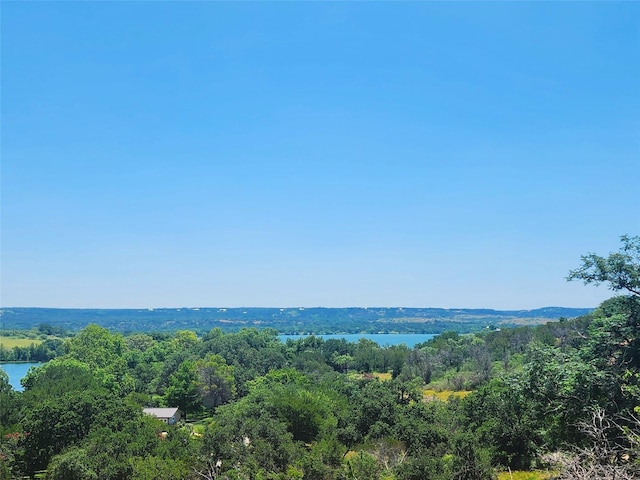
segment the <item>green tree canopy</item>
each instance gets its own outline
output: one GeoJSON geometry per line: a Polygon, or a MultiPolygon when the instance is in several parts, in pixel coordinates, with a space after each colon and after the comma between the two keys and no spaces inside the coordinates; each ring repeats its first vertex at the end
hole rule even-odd
{"type": "Polygon", "coordinates": [[[235,394],[234,368],[226,364],[225,360],[222,356],[214,354],[207,354],[205,358],[199,359],[194,364],[198,379],[197,384],[204,406],[208,408],[216,407],[231,400],[235,394]]]}
{"type": "Polygon", "coordinates": [[[170,376],[169,385],[165,393],[165,402],[170,406],[177,406],[184,413],[186,418],[187,414],[201,409],[201,398],[198,389],[198,374],[194,362],[188,360],[181,363],[177,370],[170,376]]]}
{"type": "Polygon", "coordinates": [[[52,360],[41,366],[35,367],[31,367],[21,382],[26,391],[35,395],[36,391],[42,395],[51,396],[61,395],[65,392],[90,389],[97,387],[97,382],[89,365],[79,360],[72,358],[65,357],[52,360]]]}
{"type": "Polygon", "coordinates": [[[581,257],[582,266],[569,272],[568,281],[581,280],[586,284],[592,284],[608,283],[611,290],[616,291],[625,290],[634,295],[640,295],[640,236],[633,236],[623,235],[621,238],[622,246],[619,252],[610,253],[606,258],[590,253],[581,257]]]}
{"type": "Polygon", "coordinates": [[[18,400],[19,400],[17,392],[14,391],[13,388],[9,382],[8,374],[2,369],[0,369],[0,434],[4,433],[4,427],[8,428],[13,424],[17,422],[18,418],[19,405],[18,400]]]}
{"type": "Polygon", "coordinates": [[[69,356],[88,364],[94,368],[103,368],[110,367],[115,363],[121,363],[126,346],[122,335],[111,333],[108,329],[92,324],[83,329],[80,333],[69,341],[67,347],[69,356]]]}

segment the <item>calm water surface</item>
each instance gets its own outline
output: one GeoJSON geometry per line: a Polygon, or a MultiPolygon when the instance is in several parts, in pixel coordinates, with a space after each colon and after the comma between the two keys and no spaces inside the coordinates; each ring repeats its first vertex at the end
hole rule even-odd
{"type": "Polygon", "coordinates": [[[20,383],[20,381],[26,374],[30,367],[35,366],[40,366],[44,363],[4,363],[0,365],[0,369],[2,369],[8,374],[9,378],[9,383],[13,386],[14,390],[18,391],[22,391],[23,389],[20,383]]]}

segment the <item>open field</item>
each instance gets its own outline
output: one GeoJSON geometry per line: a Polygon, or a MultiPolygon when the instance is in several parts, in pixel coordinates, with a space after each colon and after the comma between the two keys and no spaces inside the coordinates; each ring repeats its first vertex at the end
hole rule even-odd
{"type": "Polygon", "coordinates": [[[0,336],[0,344],[6,349],[11,349],[14,347],[29,347],[31,343],[37,345],[43,342],[41,340],[24,338],[8,337],[0,336]]]}
{"type": "Polygon", "coordinates": [[[464,398],[472,392],[470,391],[462,391],[444,390],[440,391],[433,389],[425,389],[422,391],[423,399],[427,401],[433,400],[448,401],[449,397],[451,396],[459,398],[464,398]]]}
{"type": "Polygon", "coordinates": [[[207,416],[202,417],[197,415],[190,417],[190,419],[186,421],[187,425],[191,426],[194,435],[199,436],[203,435],[207,426],[213,421],[213,417],[207,416]]]}

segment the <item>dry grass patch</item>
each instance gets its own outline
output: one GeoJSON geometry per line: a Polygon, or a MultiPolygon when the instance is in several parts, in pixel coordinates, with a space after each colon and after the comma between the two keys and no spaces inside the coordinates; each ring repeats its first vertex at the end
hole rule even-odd
{"type": "Polygon", "coordinates": [[[472,391],[459,391],[447,390],[423,389],[422,393],[424,401],[431,401],[435,400],[446,401],[452,396],[458,398],[463,398],[469,395],[472,391]]]}
{"type": "Polygon", "coordinates": [[[543,470],[537,470],[535,471],[515,471],[499,472],[497,476],[497,480],[548,480],[552,478],[554,472],[543,470]]]}
{"type": "Polygon", "coordinates": [[[388,381],[392,379],[392,375],[391,372],[383,373],[378,372],[370,373],[360,373],[350,372],[348,375],[349,378],[353,380],[370,380],[377,379],[381,381],[388,381]]]}

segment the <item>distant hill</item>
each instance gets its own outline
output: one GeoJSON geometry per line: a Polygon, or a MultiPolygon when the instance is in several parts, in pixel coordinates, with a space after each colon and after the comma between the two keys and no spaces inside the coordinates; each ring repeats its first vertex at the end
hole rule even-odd
{"type": "Polygon", "coordinates": [[[40,324],[48,324],[75,331],[93,323],[118,331],[173,331],[183,329],[206,331],[218,327],[225,331],[236,331],[244,327],[272,328],[281,333],[440,333],[447,330],[462,332],[477,331],[486,328],[539,324],[564,318],[572,318],[588,314],[593,308],[548,307],[532,310],[452,309],[432,308],[356,308],[172,308],[150,309],[85,309],[23,308],[0,308],[0,329],[30,329],[40,324]]]}

